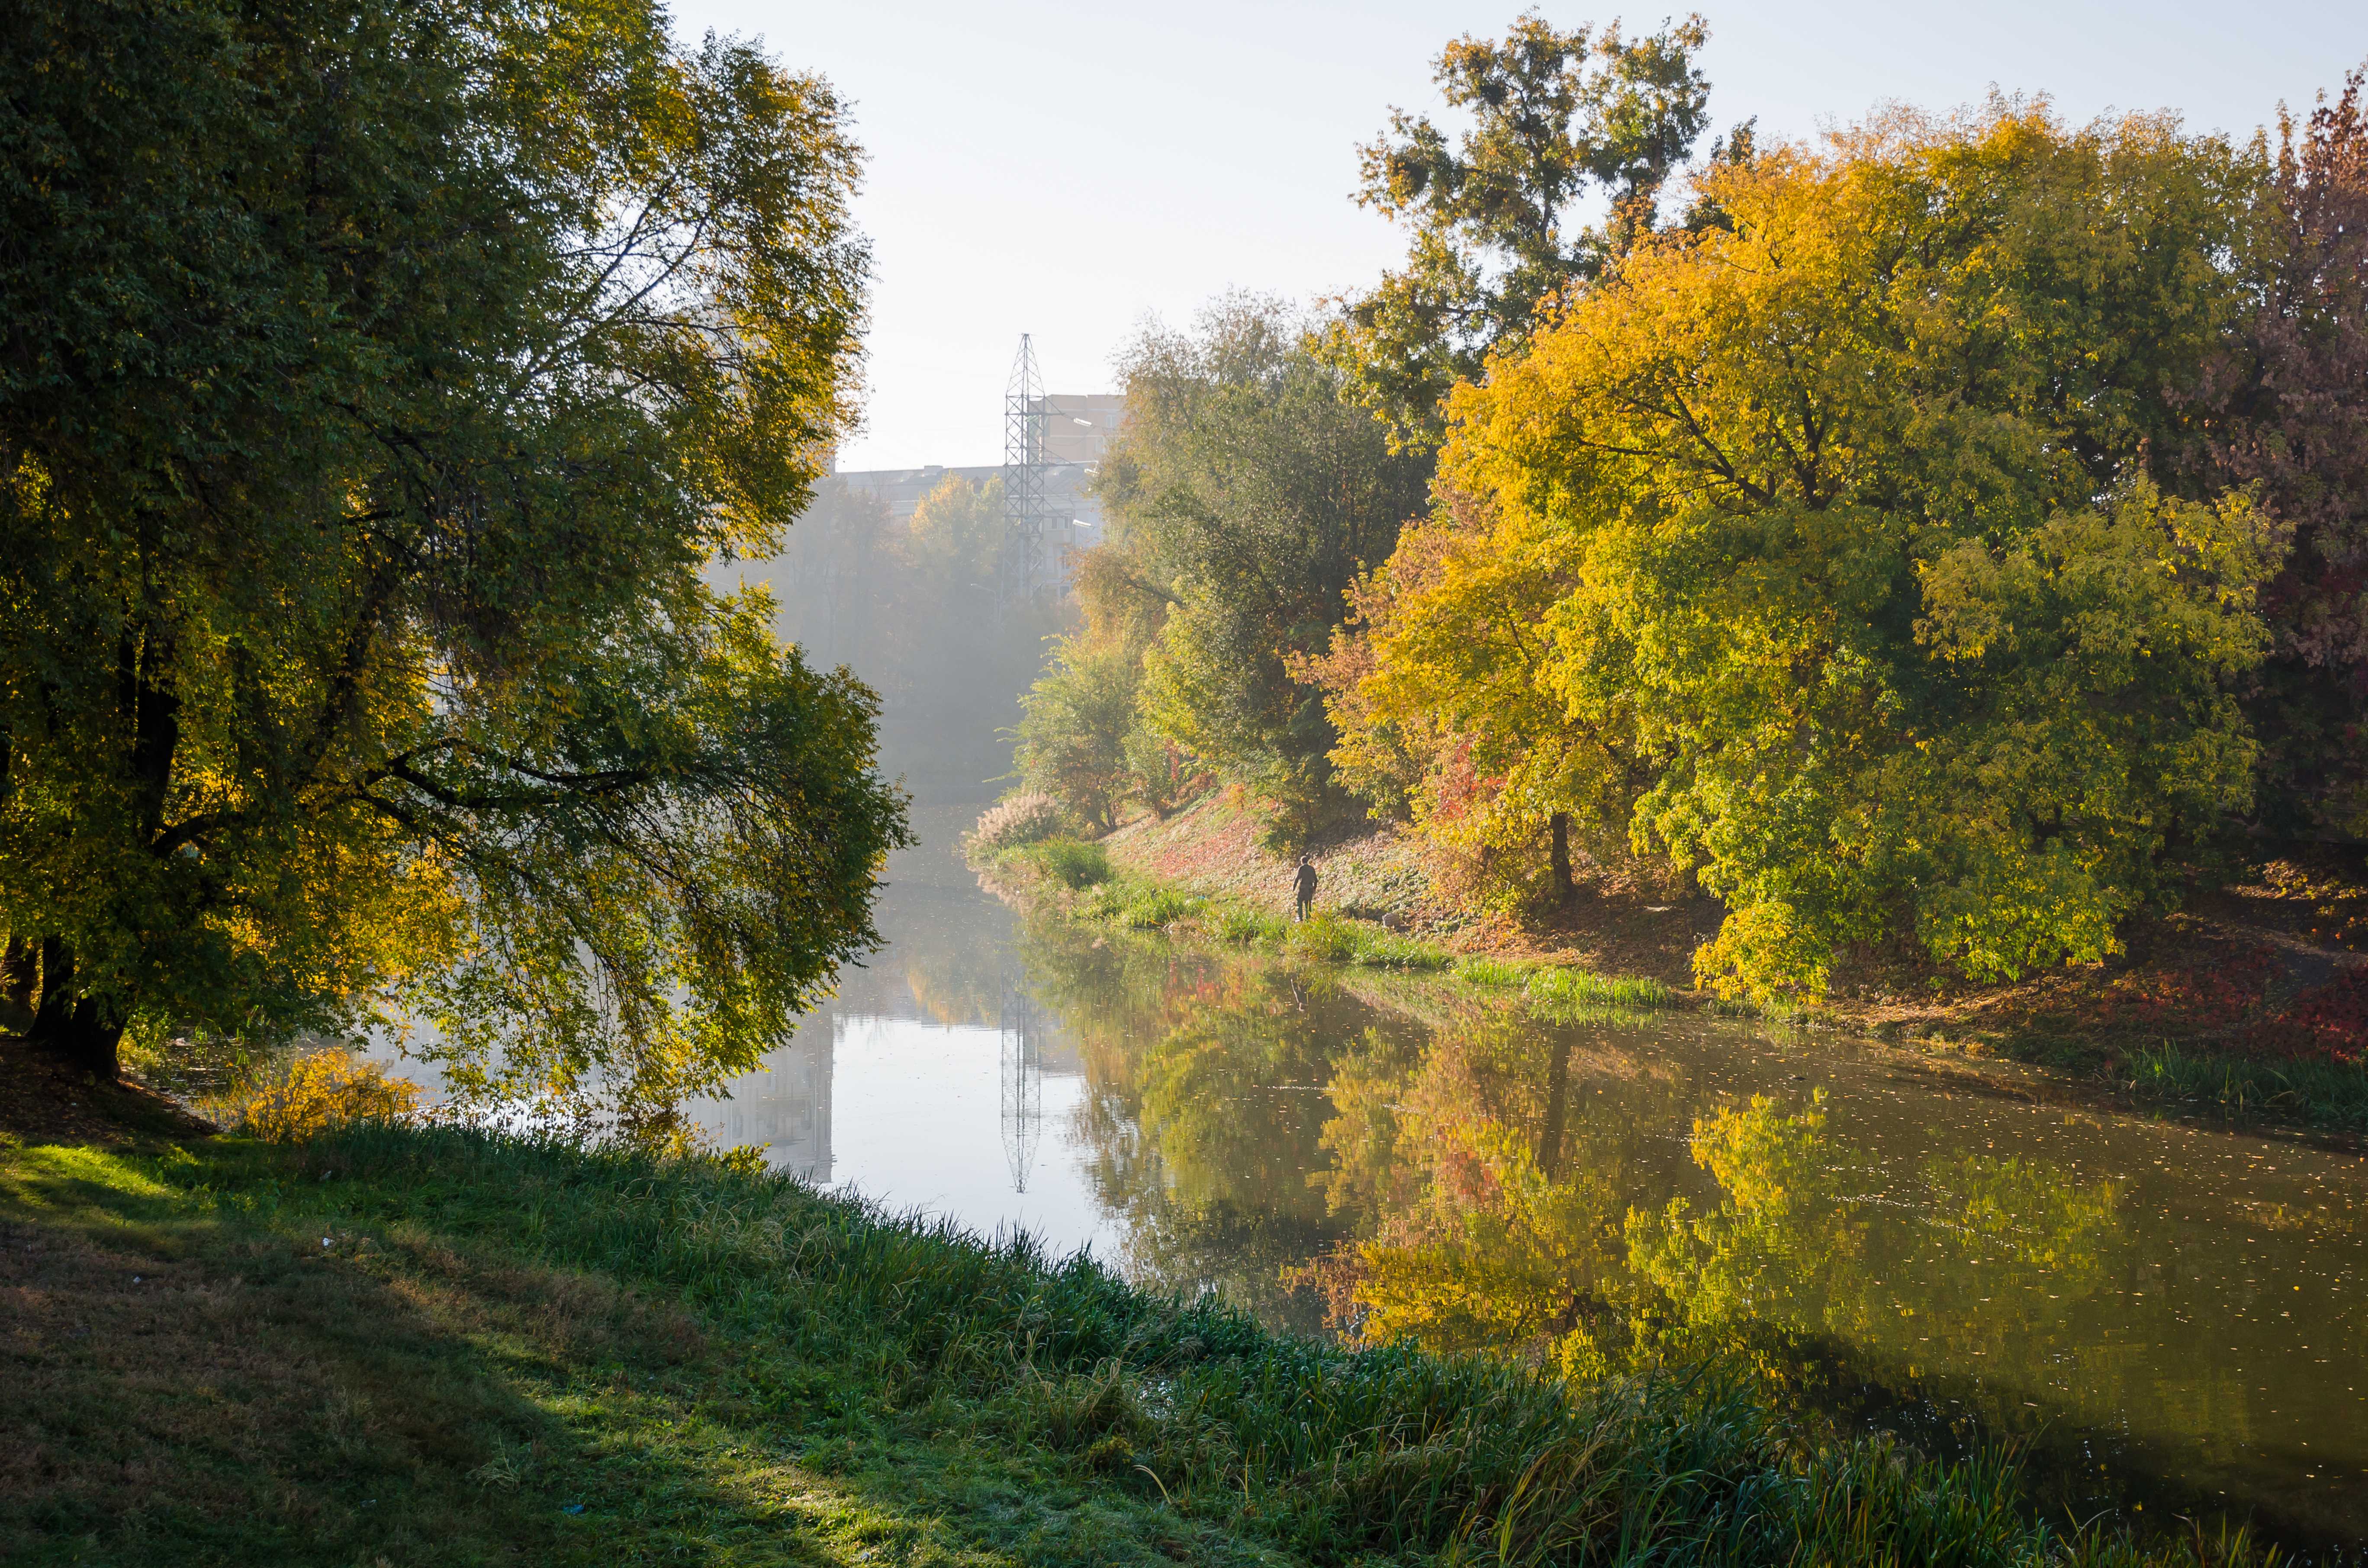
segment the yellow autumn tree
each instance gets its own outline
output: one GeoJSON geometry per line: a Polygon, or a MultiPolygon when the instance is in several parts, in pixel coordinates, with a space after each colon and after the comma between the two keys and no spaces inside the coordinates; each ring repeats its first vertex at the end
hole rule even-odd
{"type": "Polygon", "coordinates": [[[1774,148],[1702,176],[1694,231],[1643,244],[1526,347],[1456,392],[1441,486],[1454,500],[1362,586],[1360,626],[1336,644],[1326,675],[1344,741],[1336,760],[1374,795],[1403,789],[1413,821],[1434,840],[1536,857],[1541,825],[1562,812],[1691,871],[1730,911],[1696,964],[1725,993],[1821,992],[1844,950],[1905,939],[1973,976],[2001,976],[2112,952],[2124,917],[2169,893],[2182,858],[2248,799],[2254,750],[2232,691],[2264,646],[2253,597],[2275,551],[2246,495],[2180,494],[2150,462],[2186,431],[2184,392],[2240,302],[2234,266],[2265,166],[2260,155],[2145,116],[2068,131],[2041,107],[2005,101],[1962,121],[1896,115],[1814,148],[1774,148]]]}

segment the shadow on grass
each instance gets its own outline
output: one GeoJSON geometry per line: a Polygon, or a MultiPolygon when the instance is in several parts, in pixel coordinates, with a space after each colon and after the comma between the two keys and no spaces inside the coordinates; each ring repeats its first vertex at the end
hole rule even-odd
{"type": "MultiPolygon", "coordinates": [[[[0,1148],[0,1559],[32,1563],[581,1563],[650,1561],[978,1562],[991,1561],[917,1495],[865,1400],[810,1387],[794,1413],[762,1396],[680,1308],[604,1275],[545,1264],[364,1190],[282,1151],[228,1144],[140,1154],[63,1146],[0,1148]]],[[[943,1453],[939,1502],[967,1500],[1004,1535],[1105,1548],[1092,1518],[1035,1519],[985,1461],[955,1446],[943,1453]]]]}

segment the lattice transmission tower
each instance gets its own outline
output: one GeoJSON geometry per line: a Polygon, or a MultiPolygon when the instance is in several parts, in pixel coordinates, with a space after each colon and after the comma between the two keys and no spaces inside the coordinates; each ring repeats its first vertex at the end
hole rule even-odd
{"type": "Polygon", "coordinates": [[[1001,597],[1008,603],[1032,597],[1043,582],[1045,538],[1052,513],[1046,496],[1047,402],[1030,335],[1023,333],[1007,387],[1004,472],[1006,530],[1001,575],[1001,597]]]}
{"type": "Polygon", "coordinates": [[[1007,993],[1001,1022],[999,1068],[1002,1135],[1015,1191],[1025,1194],[1041,1143],[1042,1119],[1042,1048],[1040,1023],[1030,1000],[1016,987],[1007,993]]]}

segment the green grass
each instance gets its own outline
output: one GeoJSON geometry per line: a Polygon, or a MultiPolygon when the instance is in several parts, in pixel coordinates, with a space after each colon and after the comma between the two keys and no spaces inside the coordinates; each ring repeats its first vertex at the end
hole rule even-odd
{"type": "Polygon", "coordinates": [[[1083,890],[1110,881],[1112,873],[1107,853],[1100,845],[1064,838],[1052,838],[1005,852],[1045,878],[1069,890],[1083,890]]]}
{"type": "Polygon", "coordinates": [[[1289,931],[1289,923],[1281,918],[1238,903],[1212,902],[1215,904],[1208,921],[1208,934],[1216,939],[1233,943],[1280,946],[1289,931]]]}
{"type": "Polygon", "coordinates": [[[1936,1467],[1881,1440],[1804,1442],[1733,1386],[1697,1373],[1575,1388],[1507,1362],[1342,1348],[1271,1335],[1221,1304],[1144,1295],[1087,1261],[1050,1259],[1024,1240],[996,1244],[712,1160],[664,1163],[464,1130],[355,1128],[291,1150],[229,1141],[153,1155],[0,1147],[1,1284],[12,1290],[0,1415],[17,1456],[0,1471],[0,1556],[38,1563],[2130,1563],[2186,1561],[2028,1521],[2005,1460],[1936,1467]]]}
{"type": "Polygon", "coordinates": [[[1279,946],[1286,955],[1302,960],[1411,970],[1442,970],[1452,964],[1452,956],[1435,945],[1383,929],[1376,923],[1350,919],[1336,914],[1320,913],[1285,926],[1279,946]]]}
{"type": "Polygon", "coordinates": [[[1235,899],[1183,892],[1111,864],[1101,846],[1055,838],[1002,853],[996,864],[1060,892],[1054,903],[1071,918],[1132,929],[1174,931],[1273,951],[1295,960],[1415,971],[1452,971],[1455,978],[1480,987],[1523,990],[1529,1010],[1549,1022],[1577,1022],[1678,1005],[1679,995],[1658,981],[1609,976],[1528,960],[1457,957],[1437,943],[1385,929],[1379,924],[1325,910],[1305,920],[1284,920],[1235,899]]]}
{"type": "Polygon", "coordinates": [[[1437,945],[1329,912],[1304,922],[1285,920],[1236,900],[1187,892],[1112,866],[1101,846],[1060,838],[1004,851],[995,864],[1067,895],[1058,902],[1070,918],[1139,930],[1178,930],[1219,940],[1270,949],[1299,960],[1407,970],[1443,970],[1453,960],[1437,945]]]}
{"type": "Polygon", "coordinates": [[[1535,963],[1483,957],[1463,960],[1454,966],[1454,977],[1472,984],[1493,988],[1524,987],[1537,967],[1535,963]]]}
{"type": "Polygon", "coordinates": [[[1474,958],[1456,964],[1454,977],[1470,984],[1493,990],[1520,989],[1531,1012],[1545,1022],[1575,1023],[1624,1016],[1679,1005],[1679,995],[1659,981],[1638,977],[1609,977],[1580,969],[1527,960],[1474,958]]]}
{"type": "Polygon", "coordinates": [[[1531,977],[1527,988],[1533,1004],[1543,1009],[1580,1007],[1608,1007],[1644,1009],[1668,1007],[1677,1003],[1676,994],[1659,981],[1640,977],[1607,977],[1579,969],[1556,967],[1539,971],[1531,977]]]}
{"type": "Polygon", "coordinates": [[[2233,1117],[2248,1119],[2266,1115],[2323,1126],[2368,1131],[2368,1066],[2309,1061],[2271,1062],[2224,1055],[2169,1044],[2137,1052],[2125,1068],[2133,1092],[2142,1099],[2213,1107],[2233,1117]]]}

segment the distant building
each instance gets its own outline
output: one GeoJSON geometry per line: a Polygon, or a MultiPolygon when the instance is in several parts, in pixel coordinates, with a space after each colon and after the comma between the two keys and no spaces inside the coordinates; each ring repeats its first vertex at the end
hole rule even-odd
{"type": "Polygon", "coordinates": [[[1047,456],[1057,463],[1091,467],[1100,462],[1123,417],[1124,395],[1116,393],[1077,395],[1049,393],[1042,401],[1046,418],[1044,443],[1047,456]]]}

